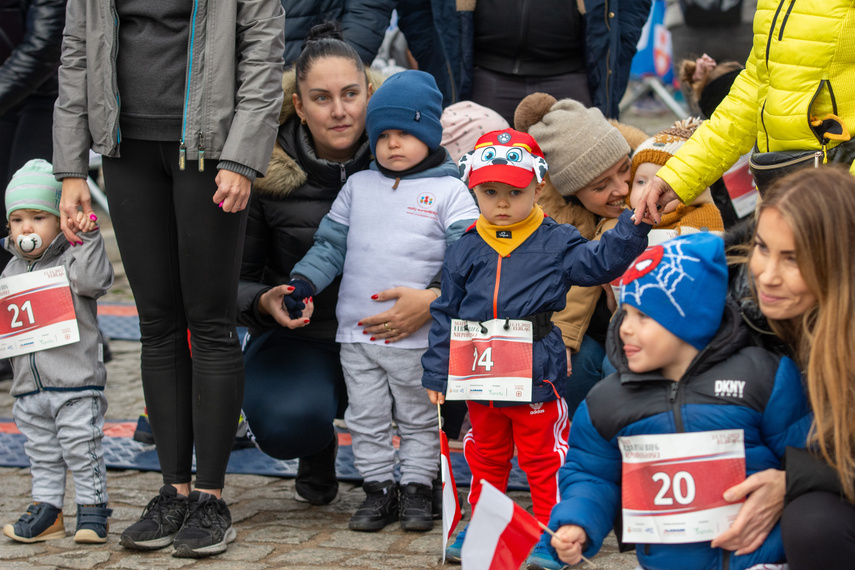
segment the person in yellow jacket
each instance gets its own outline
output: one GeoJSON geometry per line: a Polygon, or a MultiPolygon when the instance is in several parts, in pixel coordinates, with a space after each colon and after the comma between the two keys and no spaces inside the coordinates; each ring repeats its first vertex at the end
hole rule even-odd
{"type": "MultiPolygon", "coordinates": [[[[636,210],[636,223],[648,212],[657,222],[661,219],[656,209],[677,198],[688,204],[724,172],[742,155],[756,145],[758,152],[832,149],[855,133],[855,2],[851,0],[759,0],[754,22],[753,48],[746,65],[735,81],[727,97],[718,107],[712,118],[701,126],[687,143],[669,160],[646,190],[636,210]],[[817,122],[835,119],[842,125],[842,133],[830,140],[818,132],[817,122]]],[[[851,173],[855,174],[855,162],[848,165],[851,173]]]]}

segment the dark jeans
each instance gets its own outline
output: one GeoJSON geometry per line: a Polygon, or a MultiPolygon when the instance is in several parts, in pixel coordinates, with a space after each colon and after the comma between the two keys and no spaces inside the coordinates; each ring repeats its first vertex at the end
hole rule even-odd
{"type": "Polygon", "coordinates": [[[604,347],[591,337],[584,335],[579,351],[571,355],[571,374],[567,379],[566,398],[569,416],[571,419],[591,388],[604,376],[602,368],[605,351],[604,347]]]}
{"type": "Polygon", "coordinates": [[[312,455],[324,449],[335,436],[332,422],[336,415],[341,395],[345,394],[344,381],[339,356],[339,344],[331,340],[308,339],[295,335],[286,329],[274,329],[260,336],[251,338],[247,344],[244,356],[246,375],[243,410],[258,445],[263,452],[277,459],[291,459],[312,455]]]}
{"type": "Polygon", "coordinates": [[[144,394],[165,484],[190,483],[194,443],[197,463],[196,488],[218,489],[224,486],[225,472],[239,417],[244,385],[243,360],[235,328],[237,282],[246,222],[246,210],[237,214],[225,213],[211,200],[216,190],[216,164],[211,160],[205,172],[198,172],[196,162],[189,162],[186,171],[178,168],[178,143],[126,140],[121,143],[122,158],[105,158],[103,166],[112,219],[121,256],[139,312],[142,344],[141,367],[144,394]],[[187,340],[187,329],[191,331],[192,359],[187,340]]]}
{"type": "Polygon", "coordinates": [[[537,77],[533,76],[521,76],[499,73],[476,67],[473,74],[472,101],[494,110],[507,120],[512,128],[514,124],[514,113],[521,100],[530,94],[540,92],[550,94],[558,100],[571,97],[588,107],[592,105],[586,71],[582,71],[557,75],[537,77]]]}
{"type": "Polygon", "coordinates": [[[855,507],[836,494],[825,492],[811,492],[798,497],[785,507],[781,523],[781,534],[790,570],[817,569],[837,569],[852,568],[855,561],[855,507]]]}

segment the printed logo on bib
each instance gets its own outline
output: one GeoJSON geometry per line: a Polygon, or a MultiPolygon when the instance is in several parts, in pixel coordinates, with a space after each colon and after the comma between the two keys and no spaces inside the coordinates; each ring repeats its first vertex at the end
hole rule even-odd
{"type": "Polygon", "coordinates": [[[512,239],[512,232],[507,230],[499,230],[497,231],[496,232],[496,238],[503,239],[512,239]]]}
{"type": "Polygon", "coordinates": [[[407,206],[407,214],[436,220],[438,217],[438,211],[434,207],[437,201],[435,196],[430,193],[423,193],[418,196],[416,206],[407,206]]]}
{"type": "MultiPolygon", "coordinates": [[[[481,322],[452,319],[449,358],[448,384],[446,397],[450,400],[484,399],[504,401],[531,402],[532,380],[532,325],[531,321],[498,319],[481,322]]],[[[533,406],[533,413],[539,413],[533,406]]]]}
{"type": "Polygon", "coordinates": [[[721,430],[717,431],[618,437],[622,458],[622,484],[623,540],[627,542],[658,543],[688,543],[709,541],[725,531],[735,519],[741,505],[728,503],[723,498],[724,490],[745,480],[744,434],[742,430],[721,430]]]}

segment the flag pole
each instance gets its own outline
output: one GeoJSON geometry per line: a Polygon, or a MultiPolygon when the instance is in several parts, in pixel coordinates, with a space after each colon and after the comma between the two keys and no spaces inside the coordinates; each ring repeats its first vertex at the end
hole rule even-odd
{"type": "Polygon", "coordinates": [[[438,421],[439,429],[442,430],[442,424],[441,411],[440,404],[441,403],[437,402],[437,407],[438,421]]]}
{"type": "MultiPolygon", "coordinates": [[[[557,536],[555,532],[551,530],[548,526],[537,520],[537,523],[541,529],[545,531],[553,537],[556,537],[560,540],[563,540],[557,536]]],[[[587,558],[580,554],[582,560],[593,567],[593,568],[597,568],[597,566],[587,558]]]]}

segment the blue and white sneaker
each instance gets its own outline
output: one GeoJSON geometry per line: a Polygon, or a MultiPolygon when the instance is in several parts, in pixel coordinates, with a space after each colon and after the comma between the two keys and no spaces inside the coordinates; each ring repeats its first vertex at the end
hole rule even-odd
{"type": "Polygon", "coordinates": [[[461,553],[468,525],[465,528],[458,533],[453,543],[446,546],[445,553],[446,561],[452,563],[461,564],[461,553]]]}
{"type": "Polygon", "coordinates": [[[549,539],[549,535],[544,534],[536,545],[527,559],[524,568],[527,570],[562,570],[568,566],[556,558],[551,552],[548,546],[549,539]]]}

